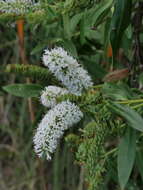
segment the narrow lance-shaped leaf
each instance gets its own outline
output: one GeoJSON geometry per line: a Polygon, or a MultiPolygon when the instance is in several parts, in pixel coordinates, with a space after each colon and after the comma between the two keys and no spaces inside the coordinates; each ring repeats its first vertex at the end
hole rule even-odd
{"type": "Polygon", "coordinates": [[[112,4],[113,0],[103,0],[105,1],[100,1],[102,2],[98,5],[100,6],[96,8],[92,16],[93,17],[92,20],[92,26],[94,24],[95,26],[98,22],[98,21],[102,15],[103,13],[104,15],[105,11],[109,10],[112,4]]]}
{"type": "Polygon", "coordinates": [[[133,96],[133,94],[129,87],[129,86],[124,83],[117,84],[113,83],[105,83],[103,86],[102,90],[103,94],[103,96],[110,98],[114,100],[124,100],[131,99],[133,96]]]}
{"type": "Polygon", "coordinates": [[[84,13],[81,20],[80,25],[80,41],[82,45],[84,44],[86,40],[85,37],[86,23],[85,22],[86,16],[86,12],[84,12],[84,13]]]}
{"type": "Polygon", "coordinates": [[[143,119],[136,111],[131,108],[127,106],[121,105],[116,103],[110,102],[109,108],[111,108],[111,112],[112,111],[123,117],[128,123],[130,127],[131,127],[142,132],[143,132],[143,119]]]}
{"type": "Polygon", "coordinates": [[[111,27],[110,38],[113,51],[113,55],[115,59],[115,57],[118,49],[120,45],[123,34],[125,30],[129,24],[130,22],[131,10],[132,4],[132,0],[116,0],[115,8],[113,16],[111,22],[111,27]]]}
{"type": "Polygon", "coordinates": [[[70,25],[71,33],[72,35],[74,33],[76,28],[80,21],[83,15],[83,13],[79,13],[81,14],[77,14],[72,17],[70,21],[70,25]]]}
{"type": "Polygon", "coordinates": [[[125,135],[122,139],[119,145],[118,154],[118,173],[119,183],[121,187],[122,190],[124,189],[128,181],[134,164],[136,151],[136,131],[134,129],[128,128],[125,135]]]}
{"type": "Polygon", "coordinates": [[[37,97],[39,96],[41,91],[43,88],[42,86],[34,84],[11,84],[13,85],[8,85],[3,87],[4,90],[9,93],[13,95],[26,98],[33,97],[37,97]]]}
{"type": "Polygon", "coordinates": [[[139,148],[136,155],[136,164],[142,179],[143,181],[143,153],[139,148]]]}
{"type": "Polygon", "coordinates": [[[65,37],[66,39],[70,40],[71,36],[70,27],[70,21],[68,13],[67,13],[63,15],[63,24],[65,37]]]}

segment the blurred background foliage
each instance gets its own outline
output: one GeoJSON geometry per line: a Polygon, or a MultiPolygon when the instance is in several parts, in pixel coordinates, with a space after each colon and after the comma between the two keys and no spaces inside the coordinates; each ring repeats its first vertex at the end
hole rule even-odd
{"type": "MultiPolygon", "coordinates": [[[[95,84],[100,84],[104,82],[110,82],[122,80],[131,87],[137,90],[142,90],[143,80],[142,70],[143,58],[142,48],[143,44],[142,23],[143,12],[142,14],[143,1],[138,0],[61,0],[43,0],[41,3],[41,10],[34,12],[30,12],[26,15],[18,16],[8,13],[0,13],[0,60],[1,64],[0,73],[0,82],[1,86],[0,93],[0,155],[0,190],[80,190],[87,189],[87,184],[84,184],[84,171],[82,166],[77,165],[74,158],[74,151],[70,149],[63,138],[51,162],[38,159],[33,151],[33,144],[32,140],[33,132],[46,110],[40,104],[38,99],[32,98],[28,103],[26,99],[19,98],[6,93],[2,88],[2,86],[15,83],[25,83],[28,73],[18,74],[17,70],[11,67],[11,64],[21,64],[23,61],[21,56],[20,35],[24,38],[25,59],[27,63],[33,66],[42,66],[42,56],[43,50],[47,47],[51,48],[57,46],[62,46],[76,58],[88,70],[92,77],[95,84]],[[20,26],[17,22],[23,19],[24,34],[18,32],[20,26]],[[28,109],[31,104],[31,110],[28,109]]],[[[142,163],[143,157],[143,151],[141,146],[138,146],[137,156],[134,169],[126,188],[128,190],[139,190],[143,188],[143,167],[142,163]]],[[[105,179],[103,190],[112,189],[119,189],[115,156],[112,155],[109,170],[105,179]]],[[[43,77],[42,81],[36,78],[31,78],[27,81],[45,86],[53,83],[49,78],[43,77]]],[[[107,85],[103,92],[109,97],[113,98],[116,87],[107,85]]],[[[124,94],[128,86],[123,86],[118,90],[124,94]]],[[[126,95],[130,99],[132,95],[126,95]]],[[[118,140],[112,143],[117,144],[118,140]]],[[[71,133],[75,132],[72,129],[71,133]]]]}

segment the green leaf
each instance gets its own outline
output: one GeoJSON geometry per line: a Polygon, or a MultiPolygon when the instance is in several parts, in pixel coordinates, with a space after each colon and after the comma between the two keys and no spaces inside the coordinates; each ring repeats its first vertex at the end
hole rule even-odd
{"type": "Polygon", "coordinates": [[[129,126],[130,126],[135,129],[140,131],[143,132],[143,118],[134,110],[127,106],[121,105],[116,103],[110,102],[109,106],[111,109],[113,111],[121,116],[128,122],[129,126]]]}
{"type": "Polygon", "coordinates": [[[55,11],[51,8],[53,7],[48,6],[47,8],[46,6],[46,9],[49,14],[48,17],[50,14],[51,17],[55,17],[56,15],[55,11]]]}
{"type": "Polygon", "coordinates": [[[110,8],[112,4],[113,0],[104,0],[104,2],[103,0],[95,10],[93,15],[92,16],[92,25],[94,25],[97,26],[95,25],[99,22],[98,21],[103,14],[108,10],[110,10],[110,8]]]}
{"type": "Polygon", "coordinates": [[[63,40],[57,44],[61,45],[59,46],[63,46],[67,51],[68,49],[68,51],[72,56],[77,57],[78,56],[77,53],[76,47],[74,43],[70,40],[65,39],[67,40],[63,40]]]}
{"type": "Polygon", "coordinates": [[[106,97],[116,100],[124,100],[131,99],[133,96],[133,94],[129,87],[124,83],[117,84],[115,83],[105,83],[102,89],[103,95],[106,97]]]}
{"type": "Polygon", "coordinates": [[[142,88],[143,86],[143,74],[142,72],[139,76],[139,79],[138,79],[140,87],[142,88]]]}
{"type": "Polygon", "coordinates": [[[39,96],[41,91],[43,88],[42,86],[34,84],[11,84],[13,85],[8,85],[3,87],[3,91],[4,90],[9,93],[13,95],[26,98],[33,97],[37,97],[39,96]]]}
{"type": "Polygon", "coordinates": [[[121,42],[123,34],[125,30],[129,24],[130,22],[131,12],[132,4],[132,0],[116,0],[115,8],[113,16],[111,22],[111,27],[110,38],[113,51],[113,55],[115,59],[116,54],[121,42]]]}
{"type": "Polygon", "coordinates": [[[141,177],[143,181],[143,152],[139,149],[137,152],[136,159],[136,163],[141,176],[141,177]]]}
{"type": "Polygon", "coordinates": [[[107,72],[106,71],[102,66],[103,65],[97,63],[100,62],[100,55],[98,54],[95,56],[90,56],[90,58],[85,56],[83,58],[83,63],[85,67],[85,69],[86,67],[88,71],[94,80],[101,79],[105,76],[107,72]]]}
{"type": "Polygon", "coordinates": [[[136,134],[134,129],[128,128],[125,135],[122,139],[119,145],[118,152],[118,174],[119,182],[122,190],[123,189],[124,189],[128,181],[134,164],[136,151],[136,134]]]}
{"type": "Polygon", "coordinates": [[[70,22],[68,13],[67,13],[63,15],[63,22],[64,30],[64,34],[65,36],[64,37],[69,40],[71,39],[71,33],[70,26],[70,22]]]}
{"type": "Polygon", "coordinates": [[[47,44],[40,43],[35,47],[33,48],[30,54],[33,55],[37,54],[38,53],[44,49],[44,48],[47,44]]]}
{"type": "Polygon", "coordinates": [[[84,12],[84,15],[83,13],[82,18],[80,24],[80,41],[82,45],[86,42],[85,36],[86,28],[86,12],[84,12]]]}
{"type": "Polygon", "coordinates": [[[75,31],[76,27],[79,23],[83,15],[83,13],[78,14],[74,15],[71,19],[70,24],[71,33],[73,34],[75,31]]]}

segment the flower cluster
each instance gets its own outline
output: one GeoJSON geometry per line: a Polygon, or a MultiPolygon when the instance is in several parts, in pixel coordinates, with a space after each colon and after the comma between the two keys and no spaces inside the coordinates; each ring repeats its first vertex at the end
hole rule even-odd
{"type": "Polygon", "coordinates": [[[55,48],[50,51],[46,49],[43,58],[44,63],[55,76],[67,89],[55,86],[48,86],[42,91],[40,99],[42,104],[47,107],[52,109],[46,114],[39,125],[34,138],[34,147],[35,151],[38,155],[40,157],[46,156],[47,160],[51,159],[51,155],[55,150],[57,146],[59,140],[63,135],[64,131],[80,121],[84,114],[80,111],[79,107],[69,101],[64,101],[58,104],[57,101],[57,97],[63,95],[70,93],[80,96],[84,89],[87,89],[93,85],[92,81],[86,70],[83,69],[78,63],[76,59],[69,55],[64,49],[60,48],[55,48]]]}
{"type": "Polygon", "coordinates": [[[37,10],[39,9],[39,5],[41,4],[35,2],[35,0],[0,0],[0,12],[8,13],[12,13],[18,15],[24,14],[30,11],[30,10],[33,11],[37,10]]]}
{"type": "Polygon", "coordinates": [[[70,93],[77,95],[81,95],[82,91],[85,89],[87,89],[93,85],[91,78],[88,74],[87,71],[82,68],[79,64],[76,59],[75,59],[66,52],[63,48],[59,47],[60,48],[55,48],[50,51],[49,49],[45,50],[45,54],[44,52],[43,59],[44,65],[48,67],[50,71],[54,74],[57,79],[62,82],[64,86],[68,89],[70,93]]]}
{"type": "Polygon", "coordinates": [[[55,86],[48,86],[47,88],[46,86],[44,90],[43,90],[40,98],[41,102],[45,107],[52,108],[57,104],[56,99],[57,97],[65,94],[68,94],[68,91],[66,89],[55,86]]]}
{"type": "Polygon", "coordinates": [[[79,109],[76,105],[68,101],[61,102],[63,103],[58,104],[45,115],[40,124],[34,137],[34,147],[35,151],[38,155],[40,157],[46,156],[46,157],[49,161],[51,158],[51,153],[53,153],[57,147],[58,141],[62,136],[65,130],[69,128],[75,124],[80,121],[83,116],[82,112],[79,109]]]}

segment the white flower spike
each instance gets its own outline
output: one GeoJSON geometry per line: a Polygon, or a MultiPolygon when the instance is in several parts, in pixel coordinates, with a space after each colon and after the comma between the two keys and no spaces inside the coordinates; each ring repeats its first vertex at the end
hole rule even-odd
{"type": "Polygon", "coordinates": [[[51,155],[55,150],[57,146],[59,140],[63,135],[64,131],[71,127],[75,124],[79,122],[83,116],[83,114],[76,105],[68,101],[61,102],[63,103],[58,104],[46,114],[39,125],[36,133],[33,140],[34,142],[34,147],[35,151],[39,157],[41,157],[46,156],[47,160],[50,160],[51,159],[51,155]]]}
{"type": "Polygon", "coordinates": [[[8,13],[12,13],[18,15],[24,14],[30,11],[30,10],[33,11],[37,10],[39,9],[39,5],[41,4],[35,2],[35,0],[0,0],[0,12],[8,13]]]}
{"type": "Polygon", "coordinates": [[[59,47],[52,49],[51,51],[47,49],[44,54],[43,57],[43,59],[44,65],[48,67],[50,71],[54,74],[57,79],[62,82],[64,86],[68,89],[70,93],[77,95],[81,95],[83,89],[87,89],[92,86],[93,86],[93,83],[90,76],[88,75],[87,71],[82,68],[79,64],[76,59],[75,59],[66,52],[63,48],[59,47]]]}
{"type": "Polygon", "coordinates": [[[68,94],[68,90],[64,89],[66,88],[62,88],[55,86],[47,86],[49,87],[44,87],[46,88],[42,91],[40,99],[42,104],[47,107],[50,108],[52,108],[57,104],[56,99],[57,97],[65,94],[68,94]]]}

